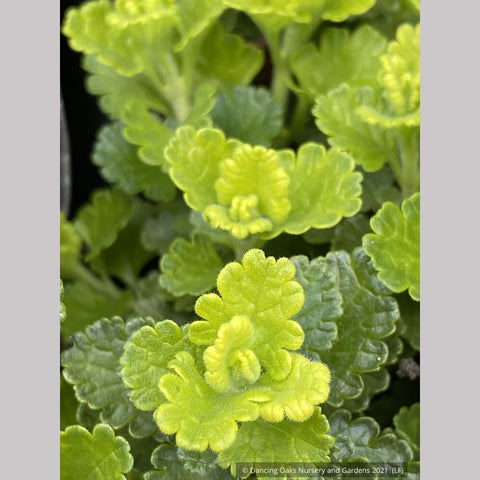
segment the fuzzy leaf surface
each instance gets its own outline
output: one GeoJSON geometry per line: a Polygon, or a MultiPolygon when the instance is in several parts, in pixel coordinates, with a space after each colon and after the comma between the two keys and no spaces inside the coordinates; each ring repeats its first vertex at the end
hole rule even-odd
{"type": "Polygon", "coordinates": [[[169,371],[168,364],[175,356],[179,352],[185,349],[184,335],[176,323],[169,319],[156,323],[154,327],[146,325],[133,334],[132,339],[124,344],[124,351],[118,363],[122,366],[121,375],[122,379],[126,386],[132,389],[130,397],[136,408],[147,411],[155,409],[165,400],[158,386],[160,378],[169,371]]]}
{"type": "Polygon", "coordinates": [[[231,479],[232,477],[228,471],[220,468],[217,461],[217,456],[213,451],[209,450],[202,452],[191,451],[176,447],[169,444],[161,444],[153,451],[151,461],[156,470],[145,473],[145,480],[183,480],[186,478],[193,480],[222,480],[231,479]]]}
{"type": "Polygon", "coordinates": [[[294,163],[283,164],[290,178],[289,195],[291,210],[287,219],[282,227],[287,233],[298,234],[303,233],[311,228],[328,228],[338,223],[342,217],[348,217],[357,213],[361,206],[361,185],[362,175],[354,170],[355,164],[352,158],[348,155],[335,148],[327,151],[322,145],[310,142],[302,145],[299,149],[294,163]]]}
{"type": "Polygon", "coordinates": [[[176,296],[180,296],[185,294],[198,295],[202,294],[206,291],[215,286],[217,276],[223,265],[211,241],[205,236],[195,235],[190,242],[182,238],[178,238],[173,241],[167,253],[161,257],[160,267],[162,272],[159,279],[160,285],[176,296]]]}
{"type": "MultiPolygon", "coordinates": [[[[376,421],[370,417],[362,417],[352,420],[352,416],[350,412],[342,409],[337,411],[330,416],[330,433],[335,439],[335,445],[332,449],[331,456],[333,461],[338,462],[350,462],[360,461],[385,463],[390,462],[397,462],[399,463],[411,461],[413,457],[413,453],[406,441],[397,439],[397,436],[391,433],[381,434],[380,427],[376,421]]],[[[380,478],[378,476],[369,478],[380,478]]],[[[332,478],[342,478],[340,476],[332,478]]],[[[319,478],[323,480],[323,476],[319,478]]]]}
{"type": "Polygon", "coordinates": [[[290,64],[303,90],[312,98],[325,93],[345,82],[351,85],[368,85],[376,83],[376,78],[381,67],[380,56],[386,49],[386,39],[374,29],[368,25],[363,25],[351,33],[347,29],[331,28],[323,33],[318,47],[310,43],[292,54],[290,64]]]}
{"type": "Polygon", "coordinates": [[[319,129],[328,135],[330,145],[339,147],[350,153],[356,161],[368,172],[378,170],[392,158],[396,158],[396,142],[395,133],[379,126],[366,123],[356,112],[357,107],[361,105],[375,105],[379,102],[378,93],[369,87],[351,87],[347,84],[343,84],[337,88],[317,98],[315,107],[312,111],[319,129]]]}
{"type": "Polygon", "coordinates": [[[128,337],[124,322],[121,318],[115,317],[111,320],[103,319],[88,327],[84,333],[80,332],[75,335],[74,346],[62,354],[63,375],[68,382],[74,385],[76,395],[79,400],[87,403],[91,409],[102,409],[101,419],[116,428],[123,426],[135,416],[137,412],[129,398],[127,390],[123,383],[119,374],[119,360],[123,352],[124,344],[128,337]]]}
{"type": "Polygon", "coordinates": [[[416,460],[420,459],[418,457],[420,446],[420,403],[416,403],[409,407],[403,407],[399,410],[398,414],[394,416],[393,421],[396,433],[402,438],[406,439],[411,447],[414,451],[417,457],[416,460]]]}
{"type": "Polygon", "coordinates": [[[184,449],[203,451],[208,447],[217,452],[229,447],[235,440],[238,428],[237,421],[252,421],[259,417],[259,407],[257,403],[266,400],[265,394],[253,391],[247,391],[240,393],[225,393],[221,395],[207,384],[198,371],[192,356],[186,352],[179,352],[169,365],[177,372],[165,374],[160,380],[160,389],[168,401],[160,405],[154,413],[154,418],[162,431],[167,434],[176,434],[176,444],[184,449]]]}
{"type": "Polygon", "coordinates": [[[175,188],[169,177],[157,166],[147,165],[139,159],[136,148],[126,141],[122,135],[123,125],[119,122],[103,126],[98,134],[97,140],[94,148],[92,160],[94,164],[101,168],[101,174],[108,181],[116,184],[127,193],[133,195],[144,192],[147,197],[156,201],[168,201],[174,196],[175,188]]]}
{"type": "Polygon", "coordinates": [[[61,480],[115,480],[126,480],[124,475],[132,469],[134,460],[130,453],[130,447],[127,441],[121,436],[115,436],[114,430],[107,424],[97,424],[91,433],[80,425],[68,426],[66,430],[60,433],[60,476],[61,480]]]}
{"type": "Polygon", "coordinates": [[[220,22],[218,22],[213,27],[202,45],[202,54],[197,58],[196,69],[196,73],[201,81],[213,81],[217,85],[219,89],[229,89],[237,85],[248,85],[260,69],[263,63],[264,56],[261,50],[245,42],[240,36],[224,32],[220,22]]]}
{"type": "Polygon", "coordinates": [[[232,137],[253,145],[269,146],[271,139],[278,134],[282,126],[282,113],[281,108],[273,99],[270,91],[261,87],[245,86],[236,86],[231,93],[218,97],[212,113],[212,118],[214,125],[222,130],[227,137],[232,137]]]}
{"type": "MultiPolygon", "coordinates": [[[[244,462],[252,466],[258,463],[267,462],[274,462],[278,465],[293,462],[330,462],[329,452],[334,440],[328,433],[329,425],[326,418],[317,407],[309,419],[301,423],[288,420],[284,420],[279,423],[271,423],[259,420],[242,424],[234,444],[229,448],[220,452],[218,461],[220,466],[224,468],[230,467],[232,475],[242,478],[248,477],[240,471],[236,472],[236,462],[244,462]]],[[[287,480],[287,475],[278,475],[278,479],[287,480]]],[[[262,480],[268,477],[257,474],[258,480],[262,480]]]]}
{"type": "Polygon", "coordinates": [[[273,378],[280,380],[286,377],[291,368],[291,357],[287,350],[296,350],[303,344],[304,332],[298,323],[289,319],[301,309],[304,299],[303,290],[299,283],[293,281],[295,274],[294,264],[286,258],[281,258],[277,261],[272,257],[266,257],[261,250],[251,249],[244,255],[242,263],[233,262],[224,267],[218,276],[217,283],[219,294],[205,294],[197,300],[195,307],[196,313],[205,320],[194,322],[189,332],[190,338],[195,344],[212,345],[218,336],[220,327],[236,315],[243,315],[249,319],[254,328],[254,336],[250,348],[273,378]]]}
{"type": "Polygon", "coordinates": [[[362,242],[364,250],[372,259],[373,266],[379,271],[378,278],[389,288],[395,292],[401,292],[408,288],[410,296],[415,300],[420,301],[420,194],[416,193],[404,201],[400,210],[394,203],[386,202],[370,221],[373,233],[365,235],[362,242]]]}
{"type": "Polygon", "coordinates": [[[75,227],[79,234],[88,246],[90,250],[85,259],[91,260],[97,256],[100,252],[113,244],[117,237],[120,230],[124,228],[133,214],[134,206],[134,199],[130,196],[120,190],[114,189],[102,189],[94,192],[89,203],[83,206],[76,216],[74,223],[75,227]]]}
{"type": "MultiPolygon", "coordinates": [[[[392,334],[395,330],[395,323],[399,317],[398,304],[387,295],[388,290],[381,289],[366,255],[361,249],[356,249],[350,257],[346,252],[333,252],[328,254],[325,259],[316,259],[317,262],[326,261],[327,267],[336,278],[336,288],[342,296],[342,315],[336,319],[337,336],[332,340],[330,331],[325,342],[318,342],[315,337],[311,340],[307,337],[303,349],[308,354],[316,354],[332,371],[331,392],[327,402],[339,408],[346,399],[352,399],[361,395],[364,385],[361,373],[379,370],[388,357],[388,347],[382,339],[392,334]],[[331,341],[331,348],[323,347],[331,341]]],[[[323,331],[319,328],[318,335],[322,335],[323,331]]]]}
{"type": "Polygon", "coordinates": [[[322,18],[336,22],[340,22],[345,20],[351,15],[360,15],[372,8],[376,0],[327,0],[323,11],[322,18]]]}
{"type": "Polygon", "coordinates": [[[291,258],[296,268],[295,280],[301,284],[305,293],[305,301],[301,310],[292,318],[302,326],[305,333],[305,339],[304,348],[309,348],[310,345],[323,350],[331,347],[338,334],[336,321],[343,313],[342,304],[343,300],[337,285],[337,279],[333,271],[329,268],[325,259],[318,258],[311,261],[305,256],[296,256],[291,258]]]}
{"type": "Polygon", "coordinates": [[[312,416],[317,404],[325,402],[329,395],[330,371],[325,364],[318,362],[312,362],[302,355],[292,353],[292,368],[286,378],[280,381],[275,381],[268,373],[261,378],[257,385],[265,385],[270,399],[261,405],[260,417],[270,422],[281,422],[285,417],[291,420],[299,422],[305,421],[312,416]]]}

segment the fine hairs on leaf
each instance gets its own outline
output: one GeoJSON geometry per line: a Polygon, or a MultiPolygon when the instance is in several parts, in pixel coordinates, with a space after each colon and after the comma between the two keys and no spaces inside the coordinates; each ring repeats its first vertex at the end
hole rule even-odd
{"type": "MultiPolygon", "coordinates": [[[[344,478],[342,471],[320,472],[316,467],[334,462],[346,468],[402,465],[407,480],[419,480],[420,440],[420,128],[420,1],[414,0],[86,0],[66,9],[60,30],[85,73],[84,89],[96,100],[103,118],[87,155],[72,161],[73,182],[86,194],[67,215],[60,212],[59,328],[60,332],[60,480],[219,480],[248,478],[294,480],[344,478]],[[89,161],[103,180],[100,187],[86,169],[89,161]]],[[[66,102],[67,114],[78,116],[73,104],[66,102]]],[[[90,125],[99,118],[81,117],[90,125]]]]}

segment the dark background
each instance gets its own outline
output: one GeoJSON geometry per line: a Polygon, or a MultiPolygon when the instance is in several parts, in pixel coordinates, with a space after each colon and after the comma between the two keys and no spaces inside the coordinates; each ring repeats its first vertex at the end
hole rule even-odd
{"type": "MultiPolygon", "coordinates": [[[[80,66],[81,60],[81,55],[70,48],[64,35],[60,37],[60,86],[63,100],[69,135],[71,160],[71,182],[72,186],[70,208],[70,217],[74,215],[78,207],[87,201],[92,190],[105,184],[98,171],[97,167],[91,163],[90,157],[97,130],[107,119],[99,109],[95,98],[87,93],[85,89],[85,73],[80,66]]],[[[60,21],[62,24],[67,7],[80,5],[85,0],[60,0],[60,21]]]]}

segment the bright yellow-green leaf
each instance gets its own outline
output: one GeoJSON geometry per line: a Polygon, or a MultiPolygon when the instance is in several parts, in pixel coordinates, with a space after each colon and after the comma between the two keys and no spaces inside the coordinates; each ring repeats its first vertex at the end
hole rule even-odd
{"type": "Polygon", "coordinates": [[[318,47],[311,43],[290,54],[290,65],[298,80],[303,91],[313,98],[339,86],[344,82],[354,85],[376,84],[376,78],[381,67],[380,56],[386,49],[386,39],[378,32],[368,25],[363,25],[351,33],[347,29],[335,28],[328,28],[323,34],[319,43],[318,47]]]}
{"type": "Polygon", "coordinates": [[[67,220],[63,212],[60,212],[60,263],[61,275],[64,279],[68,279],[75,275],[76,266],[80,260],[81,256],[81,251],[82,241],[73,224],[67,220]]]}
{"type": "Polygon", "coordinates": [[[378,278],[389,288],[395,292],[400,292],[408,288],[410,296],[415,300],[419,301],[420,297],[420,194],[418,193],[403,201],[401,210],[394,204],[387,201],[370,222],[371,226],[374,233],[365,235],[362,243],[367,254],[371,257],[374,267],[379,271],[378,278]]]}
{"type": "Polygon", "coordinates": [[[122,436],[115,436],[114,430],[108,424],[97,424],[91,433],[80,425],[68,426],[64,432],[60,432],[60,480],[126,480],[124,475],[132,469],[134,461],[133,457],[130,453],[130,445],[122,436]]]}
{"type": "Polygon", "coordinates": [[[288,194],[292,208],[287,220],[281,227],[286,232],[296,234],[303,233],[311,228],[328,228],[338,223],[342,217],[349,217],[357,213],[361,206],[361,185],[362,175],[354,170],[355,164],[352,158],[348,155],[335,148],[328,151],[321,145],[314,143],[306,143],[299,148],[295,162],[285,167],[291,180],[288,194]]]}
{"type": "Polygon", "coordinates": [[[376,0],[327,0],[322,15],[324,19],[339,22],[343,21],[351,15],[358,15],[366,12],[374,5],[376,0]]]}
{"type": "Polygon", "coordinates": [[[281,381],[276,381],[267,374],[261,378],[258,384],[266,387],[270,399],[261,405],[260,417],[271,422],[280,422],[286,417],[294,421],[302,422],[311,417],[317,404],[325,402],[328,397],[330,389],[330,371],[325,364],[318,362],[312,362],[302,355],[292,353],[292,369],[286,378],[281,381]]]}
{"type": "Polygon", "coordinates": [[[154,414],[154,418],[162,431],[167,434],[176,434],[176,444],[185,449],[204,451],[209,447],[215,451],[220,451],[231,446],[235,440],[238,428],[237,421],[246,422],[255,420],[259,414],[259,408],[258,403],[266,400],[265,394],[253,391],[226,393],[221,395],[209,386],[198,372],[193,357],[186,352],[179,352],[169,365],[177,372],[165,374],[160,380],[160,389],[168,401],[159,406],[154,414]]]}
{"type": "Polygon", "coordinates": [[[218,276],[217,285],[219,294],[205,294],[197,300],[195,307],[196,313],[205,320],[193,322],[189,334],[194,343],[212,346],[218,337],[221,326],[237,315],[245,316],[253,325],[254,339],[249,349],[253,351],[261,363],[275,380],[283,380],[291,370],[292,361],[291,354],[286,350],[296,350],[303,344],[304,334],[298,323],[288,319],[301,309],[304,299],[303,288],[293,280],[296,269],[290,260],[282,258],[276,261],[273,257],[266,257],[261,250],[253,249],[246,253],[241,264],[233,262],[224,267],[218,276]]]}
{"type": "Polygon", "coordinates": [[[162,375],[168,372],[168,363],[179,352],[185,349],[184,336],[179,326],[170,320],[158,322],[155,326],[145,326],[133,334],[131,340],[125,343],[124,350],[119,362],[122,367],[121,376],[126,386],[132,389],[130,397],[134,405],[141,410],[152,410],[159,406],[165,400],[158,387],[158,383],[162,375]]]}

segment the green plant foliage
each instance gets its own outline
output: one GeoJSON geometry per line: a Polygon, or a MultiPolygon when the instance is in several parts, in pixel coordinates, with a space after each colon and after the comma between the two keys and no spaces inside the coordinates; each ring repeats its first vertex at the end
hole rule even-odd
{"type": "Polygon", "coordinates": [[[75,393],[79,400],[87,403],[91,409],[102,409],[101,414],[102,421],[118,428],[130,421],[138,413],[130,400],[126,389],[118,372],[119,368],[119,359],[123,352],[124,341],[129,337],[123,320],[116,316],[112,320],[104,319],[97,322],[87,328],[85,333],[80,332],[75,335],[73,347],[62,354],[63,376],[70,383],[74,385],[75,393]]]}
{"type": "Polygon", "coordinates": [[[280,107],[273,99],[269,91],[265,88],[237,86],[231,93],[218,97],[212,113],[212,118],[215,126],[223,131],[227,137],[232,137],[253,145],[270,146],[271,139],[279,133],[282,125],[282,112],[280,107]]]}
{"type": "Polygon", "coordinates": [[[152,455],[151,461],[155,469],[145,474],[145,480],[183,480],[187,478],[194,480],[201,480],[205,479],[218,480],[224,480],[233,478],[228,471],[219,467],[215,453],[210,450],[201,453],[182,449],[169,444],[160,444],[154,451],[152,455]]]}
{"type": "Polygon", "coordinates": [[[302,287],[293,280],[295,273],[294,265],[286,258],[277,261],[272,257],[265,257],[261,250],[251,250],[245,254],[242,264],[236,262],[228,264],[220,273],[217,280],[217,285],[220,296],[216,294],[206,294],[199,298],[195,306],[196,313],[205,320],[193,322],[189,334],[190,338],[194,343],[206,345],[213,344],[220,335],[221,326],[235,315],[245,315],[253,327],[253,334],[249,340],[250,350],[254,352],[260,364],[264,366],[275,380],[283,380],[291,369],[292,359],[286,349],[297,350],[304,341],[304,334],[299,324],[288,319],[300,310],[304,299],[302,287]]]}
{"type": "MultiPolygon", "coordinates": [[[[300,424],[290,420],[284,420],[280,423],[270,423],[260,420],[243,424],[240,428],[235,443],[229,448],[219,453],[219,465],[225,468],[230,467],[233,475],[243,478],[248,477],[239,470],[237,473],[235,463],[240,462],[253,466],[257,463],[268,462],[275,462],[279,469],[285,463],[293,462],[318,463],[330,461],[329,452],[334,440],[328,433],[329,427],[326,417],[322,415],[320,409],[316,408],[310,419],[300,424]]],[[[268,478],[260,474],[256,476],[261,480],[268,478]]],[[[277,477],[284,480],[288,479],[286,474],[277,477]]]]}
{"type": "Polygon", "coordinates": [[[395,431],[399,437],[405,439],[409,444],[415,453],[417,461],[419,459],[420,439],[420,403],[416,403],[409,407],[403,407],[399,410],[398,414],[394,416],[393,421],[395,427],[395,431]]]}
{"type": "Polygon", "coordinates": [[[171,244],[167,253],[162,256],[160,267],[162,273],[159,279],[160,285],[176,296],[180,296],[185,294],[198,295],[203,293],[214,286],[216,281],[217,276],[222,267],[222,263],[212,243],[207,237],[196,235],[190,242],[182,238],[178,238],[171,244]]]}
{"type": "Polygon", "coordinates": [[[334,295],[336,300],[340,294],[342,301],[340,306],[338,299],[334,304],[336,308],[330,311],[318,300],[319,294],[316,290],[306,290],[313,298],[306,298],[306,305],[312,305],[310,316],[316,320],[308,322],[308,316],[300,314],[297,320],[305,329],[314,330],[314,335],[308,335],[302,348],[308,354],[315,354],[330,367],[332,375],[331,392],[327,402],[339,408],[346,399],[354,399],[360,396],[364,388],[363,373],[378,371],[388,358],[388,348],[383,339],[395,332],[395,323],[399,317],[398,306],[393,298],[389,297],[385,291],[379,291],[374,274],[368,267],[365,253],[360,249],[356,249],[351,257],[345,252],[331,252],[324,258],[319,258],[313,261],[311,267],[305,257],[297,257],[293,259],[299,271],[304,273],[298,274],[301,280],[315,271],[322,272],[325,279],[323,285],[325,295],[334,295]],[[330,270],[330,275],[326,274],[324,270],[330,270]]]}
{"type": "Polygon", "coordinates": [[[363,247],[372,260],[374,267],[379,271],[378,278],[389,288],[395,292],[400,292],[408,288],[410,296],[415,300],[420,300],[420,194],[415,194],[403,202],[401,210],[394,204],[389,202],[385,203],[370,222],[374,233],[365,235],[362,242],[363,247]]]}
{"type": "Polygon", "coordinates": [[[312,227],[323,228],[335,225],[344,216],[354,215],[360,208],[361,174],[354,172],[354,162],[348,155],[334,149],[327,152],[322,145],[311,143],[301,145],[296,158],[291,150],[274,150],[259,146],[251,146],[232,139],[226,140],[222,131],[217,129],[202,129],[196,132],[190,126],[179,129],[165,151],[170,168],[170,174],[175,184],[185,192],[185,201],[191,208],[203,212],[203,216],[212,226],[231,231],[235,237],[242,239],[251,234],[261,233],[266,238],[271,238],[280,234],[283,230],[289,233],[302,233],[312,227]]]}
{"type": "Polygon", "coordinates": [[[102,175],[108,181],[116,184],[127,193],[134,194],[144,192],[146,196],[152,200],[160,201],[168,201],[173,198],[175,191],[174,186],[167,175],[157,166],[147,165],[139,159],[136,149],[122,137],[123,124],[118,122],[105,126],[99,131],[92,158],[93,163],[100,167],[102,175]]]}
{"type": "Polygon", "coordinates": [[[102,318],[109,318],[117,315],[121,315],[125,316],[129,310],[132,297],[132,293],[128,291],[122,291],[117,298],[111,298],[96,291],[86,283],[80,281],[78,282],[70,282],[65,285],[65,291],[64,302],[68,315],[66,319],[62,324],[62,334],[67,338],[77,332],[83,331],[87,327],[102,318]]]}
{"type": "Polygon", "coordinates": [[[89,0],[66,11],[61,30],[86,73],[85,84],[106,116],[89,156],[106,184],[100,190],[85,183],[91,198],[60,217],[60,363],[61,480],[155,480],[267,478],[270,474],[238,470],[274,462],[283,480],[303,480],[305,473],[279,470],[297,461],[307,468],[323,462],[404,462],[407,480],[419,480],[419,414],[418,369],[420,349],[419,241],[420,133],[420,33],[418,0],[89,0]]]}
{"type": "Polygon", "coordinates": [[[380,462],[407,462],[413,459],[413,453],[407,442],[400,440],[393,434],[389,433],[382,435],[378,424],[373,418],[367,417],[360,417],[353,420],[350,412],[342,409],[335,412],[330,418],[330,429],[329,433],[335,437],[335,445],[332,451],[332,460],[337,461],[357,461],[380,462]]]}
{"type": "Polygon", "coordinates": [[[381,67],[380,56],[386,49],[386,40],[382,35],[368,25],[363,25],[351,34],[347,29],[331,28],[324,32],[317,47],[311,43],[291,54],[290,63],[292,70],[295,74],[303,91],[309,95],[312,99],[319,95],[324,94],[345,82],[355,85],[375,84],[378,73],[381,67]]]}
{"type": "Polygon", "coordinates": [[[185,349],[184,335],[176,323],[170,320],[166,320],[158,323],[153,327],[146,325],[133,334],[131,341],[125,343],[124,352],[120,359],[120,365],[122,365],[121,376],[125,385],[132,389],[130,397],[134,405],[141,410],[152,410],[165,400],[158,387],[158,383],[162,375],[168,372],[168,362],[174,358],[175,354],[185,349]]]}
{"type": "Polygon", "coordinates": [[[115,436],[114,430],[107,424],[97,424],[91,433],[80,425],[68,426],[66,430],[60,433],[60,453],[61,457],[60,468],[60,480],[84,480],[88,478],[92,480],[126,480],[124,474],[129,472],[132,468],[134,459],[130,453],[130,447],[127,441],[121,436],[115,436]]]}
{"type": "Polygon", "coordinates": [[[60,253],[61,275],[63,278],[68,279],[75,276],[76,268],[81,256],[81,249],[82,241],[73,224],[67,220],[63,212],[60,212],[60,253]]]}
{"type": "Polygon", "coordinates": [[[119,231],[123,229],[133,214],[133,199],[122,191],[113,189],[106,190],[98,190],[91,196],[91,202],[83,207],[76,216],[74,223],[76,229],[81,237],[88,246],[90,251],[86,258],[88,260],[95,258],[100,252],[113,244],[118,235],[119,231]]]}
{"type": "Polygon", "coordinates": [[[179,352],[169,366],[174,369],[176,374],[168,373],[160,378],[160,389],[169,402],[159,406],[153,415],[162,431],[168,434],[176,433],[176,442],[178,446],[191,450],[203,451],[208,447],[217,452],[229,447],[235,440],[237,429],[237,421],[252,421],[259,417],[259,407],[258,402],[266,401],[266,395],[260,392],[250,391],[239,393],[226,393],[221,396],[205,382],[195,366],[194,358],[186,352],[179,352]]]}

